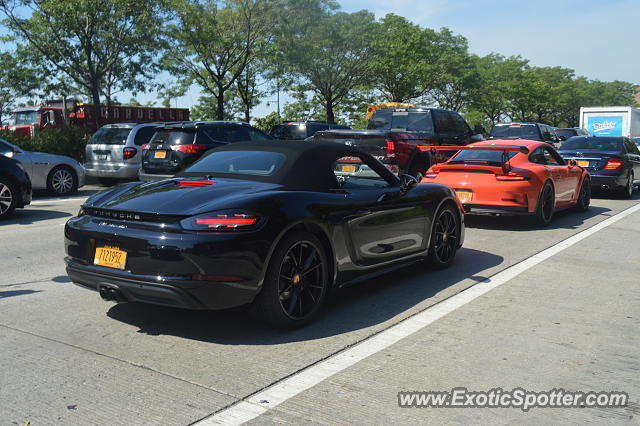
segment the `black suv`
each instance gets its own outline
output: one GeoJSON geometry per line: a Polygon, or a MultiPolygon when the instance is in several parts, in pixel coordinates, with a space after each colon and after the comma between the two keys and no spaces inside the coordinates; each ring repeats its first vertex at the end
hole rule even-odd
{"type": "Polygon", "coordinates": [[[314,135],[316,132],[321,131],[335,129],[350,129],[350,127],[334,123],[318,121],[287,121],[276,125],[270,130],[270,135],[276,139],[287,140],[303,140],[314,135]]]}
{"type": "Polygon", "coordinates": [[[561,141],[567,140],[571,137],[576,136],[589,136],[590,134],[586,129],[578,127],[574,127],[572,128],[554,128],[555,132],[561,141]]]}
{"type": "Polygon", "coordinates": [[[490,138],[497,139],[523,139],[541,141],[554,145],[560,142],[560,138],[556,134],[553,127],[545,124],[533,122],[515,122],[511,123],[496,124],[491,131],[490,138]]]}
{"type": "Polygon", "coordinates": [[[208,122],[187,122],[163,127],[159,127],[149,143],[143,146],[142,164],[139,174],[140,180],[145,181],[155,180],[170,177],[181,171],[196,161],[208,150],[231,143],[243,141],[260,141],[273,140],[271,136],[243,122],[219,121],[212,121],[208,122]]]}

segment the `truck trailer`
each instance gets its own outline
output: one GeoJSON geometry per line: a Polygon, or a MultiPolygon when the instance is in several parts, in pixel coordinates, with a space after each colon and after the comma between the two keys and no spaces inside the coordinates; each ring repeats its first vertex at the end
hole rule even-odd
{"type": "Polygon", "coordinates": [[[585,128],[591,134],[595,136],[617,136],[636,137],[640,136],[640,109],[628,106],[610,106],[606,107],[582,107],[580,110],[580,127],[585,128]]]}

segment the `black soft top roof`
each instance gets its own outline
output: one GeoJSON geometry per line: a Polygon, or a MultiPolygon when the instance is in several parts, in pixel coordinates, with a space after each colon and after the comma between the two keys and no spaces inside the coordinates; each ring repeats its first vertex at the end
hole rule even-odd
{"type": "MultiPolygon", "coordinates": [[[[382,164],[368,153],[340,143],[328,142],[313,142],[280,140],[277,141],[236,142],[210,151],[203,158],[221,151],[261,151],[282,153],[285,157],[285,162],[275,174],[269,176],[212,172],[212,176],[251,180],[273,183],[294,189],[321,191],[338,188],[338,184],[333,169],[334,162],[339,158],[351,156],[358,156],[362,158],[363,162],[387,180],[391,185],[399,185],[399,179],[382,164]]],[[[204,172],[191,172],[187,169],[178,176],[202,176],[204,172]]]]}

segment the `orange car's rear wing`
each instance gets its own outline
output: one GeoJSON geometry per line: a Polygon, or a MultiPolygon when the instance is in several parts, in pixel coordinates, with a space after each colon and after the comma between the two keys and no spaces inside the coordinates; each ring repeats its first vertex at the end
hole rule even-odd
{"type": "Polygon", "coordinates": [[[486,146],[478,145],[472,145],[470,146],[416,146],[417,150],[421,152],[449,151],[472,150],[500,151],[509,152],[519,152],[525,154],[529,154],[529,148],[522,146],[523,147],[509,146],[494,146],[490,145],[486,146]]]}

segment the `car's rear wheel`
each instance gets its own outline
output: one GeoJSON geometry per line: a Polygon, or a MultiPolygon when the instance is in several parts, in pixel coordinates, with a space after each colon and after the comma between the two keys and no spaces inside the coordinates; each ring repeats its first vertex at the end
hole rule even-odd
{"type": "Polygon", "coordinates": [[[582,183],[580,189],[579,197],[575,206],[576,211],[584,212],[588,210],[590,204],[591,196],[591,184],[590,179],[584,178],[582,183]]]}
{"type": "Polygon", "coordinates": [[[436,268],[440,269],[448,267],[453,262],[459,243],[460,230],[459,215],[451,205],[447,204],[437,211],[434,219],[429,250],[429,260],[436,268]]]}
{"type": "Polygon", "coordinates": [[[16,207],[17,199],[17,192],[15,186],[9,181],[5,179],[0,179],[0,220],[10,216],[14,211],[16,207]]]}
{"type": "Polygon", "coordinates": [[[323,304],[327,294],[329,285],[328,263],[325,251],[321,243],[313,234],[306,232],[296,232],[284,237],[277,247],[270,261],[262,290],[254,302],[256,308],[263,319],[273,326],[290,329],[297,328],[307,324],[315,317],[323,304]]]}
{"type": "Polygon", "coordinates": [[[47,189],[53,194],[62,196],[67,195],[75,191],[78,185],[78,180],[75,172],[69,166],[60,165],[52,169],[47,178],[47,189]]]}
{"type": "Polygon", "coordinates": [[[627,182],[625,186],[621,189],[620,194],[623,198],[627,199],[632,197],[634,190],[634,175],[633,171],[631,171],[628,176],[627,182]]]}
{"type": "Polygon", "coordinates": [[[547,226],[552,220],[555,209],[555,193],[553,187],[550,182],[546,182],[540,194],[536,211],[533,217],[533,223],[540,226],[547,226]]]}

